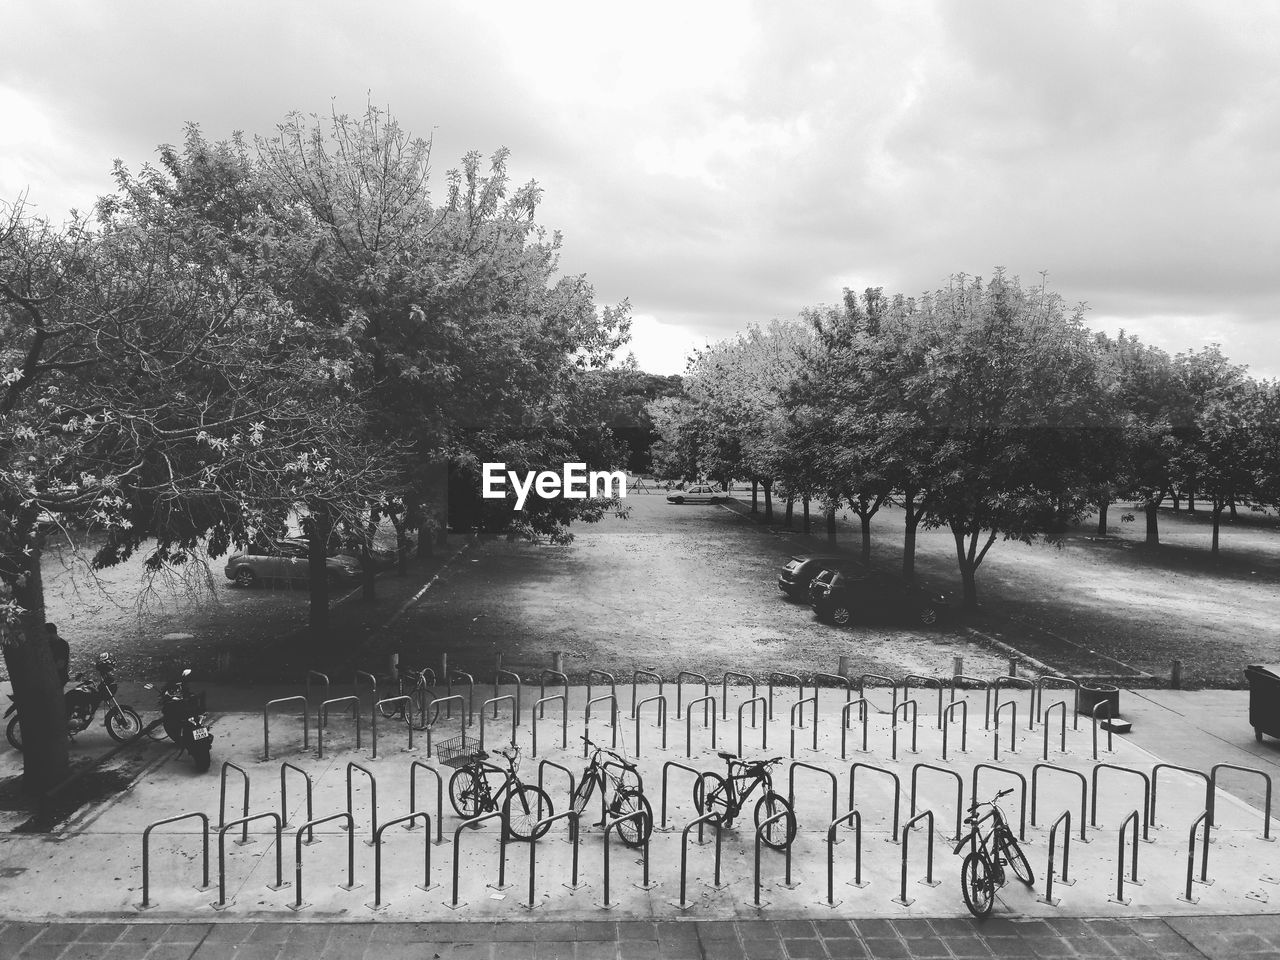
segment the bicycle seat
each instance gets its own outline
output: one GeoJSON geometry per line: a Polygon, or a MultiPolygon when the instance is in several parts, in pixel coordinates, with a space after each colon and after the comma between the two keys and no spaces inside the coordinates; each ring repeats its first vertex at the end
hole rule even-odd
{"type": "Polygon", "coordinates": [[[722,759],[726,761],[731,761],[737,759],[737,755],[727,751],[717,751],[717,755],[722,759]]]}
{"type": "Polygon", "coordinates": [[[476,761],[485,761],[490,759],[490,754],[484,750],[480,750],[473,755],[476,761]]]}

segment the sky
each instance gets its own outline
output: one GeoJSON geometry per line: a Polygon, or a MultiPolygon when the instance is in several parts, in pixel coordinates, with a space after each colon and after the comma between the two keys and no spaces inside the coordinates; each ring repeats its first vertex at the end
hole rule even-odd
{"type": "Polygon", "coordinates": [[[431,139],[435,190],[467,151],[509,148],[512,179],[543,187],[538,222],[563,234],[562,272],[588,277],[601,304],[630,301],[635,360],[651,373],[680,373],[690,350],[871,286],[910,296],[940,287],[956,272],[988,277],[998,268],[1088,305],[1087,325],[1110,333],[1125,329],[1172,353],[1214,344],[1257,376],[1280,377],[1280,4],[1237,2],[861,2],[507,2],[185,2],[4,0],[5,56],[0,59],[0,202],[20,195],[56,223],[110,190],[113,160],[137,170],[195,121],[208,139],[271,134],[289,112],[360,114],[368,104],[386,108],[411,132],[431,139]]]}

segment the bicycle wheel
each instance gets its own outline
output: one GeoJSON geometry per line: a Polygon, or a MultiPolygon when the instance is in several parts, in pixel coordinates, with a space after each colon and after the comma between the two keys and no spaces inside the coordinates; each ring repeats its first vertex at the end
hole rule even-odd
{"type": "Polygon", "coordinates": [[[1034,874],[1024,853],[1011,831],[1006,828],[1000,832],[1000,845],[1004,859],[1012,868],[1014,873],[1020,881],[1029,887],[1034,885],[1034,874]]]}
{"type": "Polygon", "coordinates": [[[651,806],[645,796],[634,789],[626,789],[616,794],[609,808],[610,817],[614,819],[640,811],[645,815],[640,818],[623,821],[617,827],[618,833],[624,844],[630,847],[640,847],[650,838],[653,825],[653,816],[651,806]]]}
{"type": "Polygon", "coordinates": [[[961,874],[961,884],[963,897],[967,907],[974,916],[981,919],[989,915],[994,903],[995,885],[990,875],[989,865],[985,857],[977,851],[971,851],[962,863],[961,874]]]}
{"type": "MultiPolygon", "coordinates": [[[[404,718],[404,710],[405,704],[401,702],[386,703],[379,700],[378,708],[382,718],[388,720],[404,718]]],[[[399,695],[404,695],[405,691],[402,684],[399,690],[399,695]]]]}
{"type": "Polygon", "coordinates": [[[766,827],[761,838],[766,845],[776,850],[785,850],[793,841],[797,831],[797,821],[793,810],[789,802],[779,794],[770,789],[757,803],[755,809],[755,820],[757,829],[773,817],[785,813],[784,817],[766,827]]]}
{"type": "Polygon", "coordinates": [[[451,803],[458,815],[467,819],[477,816],[488,805],[490,793],[482,772],[479,768],[470,765],[457,769],[449,781],[449,794],[451,803]]]}
{"type": "Polygon", "coordinates": [[[733,820],[728,815],[730,810],[728,785],[724,778],[713,772],[703,772],[695,783],[693,798],[698,815],[714,814],[710,822],[717,824],[729,824],[733,820]]]}
{"type": "Polygon", "coordinates": [[[546,834],[550,828],[549,823],[538,826],[539,822],[553,815],[552,803],[547,793],[535,785],[516,783],[511,789],[504,804],[504,816],[510,836],[518,840],[535,840],[546,834]]]}
{"type": "Polygon", "coordinates": [[[594,775],[587,775],[576,785],[571,801],[572,810],[581,815],[585,810],[594,791],[596,779],[594,775]]]}
{"type": "Polygon", "coordinates": [[[424,730],[429,726],[434,725],[439,718],[440,706],[436,705],[428,714],[427,705],[436,698],[436,692],[432,688],[420,685],[410,692],[413,701],[412,722],[415,729],[424,730]]]}

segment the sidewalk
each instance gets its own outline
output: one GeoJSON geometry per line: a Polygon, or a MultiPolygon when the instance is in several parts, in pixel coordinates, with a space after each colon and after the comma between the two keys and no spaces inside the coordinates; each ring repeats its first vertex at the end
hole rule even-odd
{"type": "Polygon", "coordinates": [[[322,960],[650,960],[790,960],[816,958],[882,960],[1013,958],[1274,958],[1280,955],[1280,916],[1245,916],[1229,918],[1054,920],[1015,921],[995,918],[981,923],[961,919],[766,921],[619,921],[459,923],[303,923],[59,924],[0,923],[0,955],[9,960],[322,960]]]}

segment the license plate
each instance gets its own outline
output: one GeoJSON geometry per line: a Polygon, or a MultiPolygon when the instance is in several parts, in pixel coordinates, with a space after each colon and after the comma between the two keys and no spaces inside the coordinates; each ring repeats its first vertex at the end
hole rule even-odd
{"type": "Polygon", "coordinates": [[[193,730],[192,735],[193,740],[200,740],[208,738],[212,735],[210,733],[207,729],[200,727],[193,730]]]}

